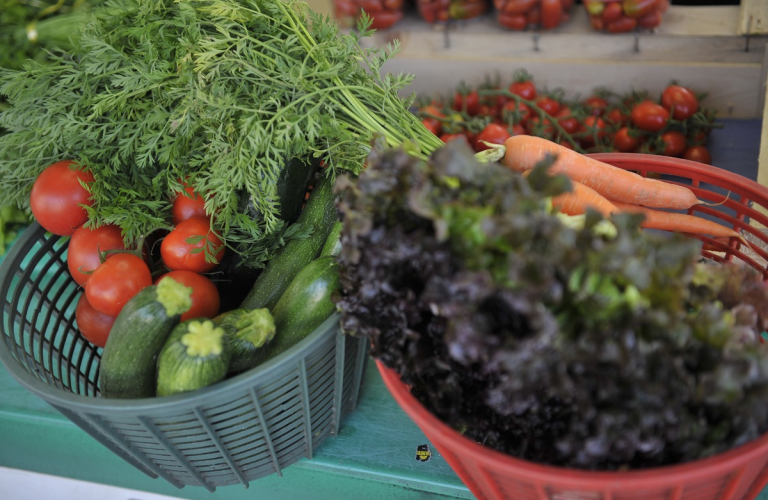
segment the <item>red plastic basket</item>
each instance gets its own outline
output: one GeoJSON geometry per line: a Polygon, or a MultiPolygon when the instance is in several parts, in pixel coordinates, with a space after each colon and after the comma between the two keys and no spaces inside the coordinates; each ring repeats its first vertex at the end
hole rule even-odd
{"type": "MultiPolygon", "coordinates": [[[[713,457],[679,465],[624,472],[592,472],[542,465],[515,458],[484,447],[453,430],[428,411],[415,399],[396,373],[377,361],[377,365],[385,384],[397,402],[422,431],[474,495],[481,500],[748,500],[755,499],[768,482],[768,434],[742,446],[713,457]]],[[[758,246],[768,244],[768,236],[749,224],[750,219],[768,228],[768,217],[754,208],[758,206],[768,210],[768,189],[741,176],[707,165],[679,159],[650,155],[612,153],[590,155],[607,163],[645,175],[653,171],[669,177],[668,181],[689,185],[700,199],[721,204],[717,206],[698,206],[689,212],[699,212],[740,232],[755,236],[754,254],[736,238],[724,242],[705,237],[700,238],[713,249],[702,251],[707,256],[719,261],[742,260],[763,273],[764,279],[768,280],[768,254],[758,246]]]]}

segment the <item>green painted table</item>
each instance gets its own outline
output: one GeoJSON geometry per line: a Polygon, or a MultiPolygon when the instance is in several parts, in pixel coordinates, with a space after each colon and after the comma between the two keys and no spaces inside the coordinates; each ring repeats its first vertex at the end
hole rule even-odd
{"type": "MultiPolygon", "coordinates": [[[[397,405],[385,388],[373,364],[369,362],[358,408],[345,420],[338,436],[325,441],[312,460],[303,460],[285,470],[282,477],[272,476],[251,482],[248,489],[238,486],[220,487],[213,493],[197,487],[175,488],[161,479],[151,479],[116,456],[44,402],[19,385],[4,368],[0,365],[0,466],[26,470],[189,499],[225,498],[231,500],[258,498],[273,500],[309,499],[314,500],[339,500],[353,499],[390,500],[473,498],[432,446],[433,458],[426,462],[416,461],[418,445],[429,444],[423,434],[397,405]]],[[[716,165],[753,179],[756,175],[760,120],[728,120],[724,129],[713,131],[712,152],[716,165]]],[[[757,499],[768,500],[768,488],[757,499]]]]}

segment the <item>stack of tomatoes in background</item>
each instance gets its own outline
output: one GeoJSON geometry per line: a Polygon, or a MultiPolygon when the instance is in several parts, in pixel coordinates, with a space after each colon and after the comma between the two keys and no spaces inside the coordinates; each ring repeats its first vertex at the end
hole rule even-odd
{"type": "Polygon", "coordinates": [[[596,30],[611,33],[620,33],[632,31],[637,28],[646,29],[653,29],[660,25],[664,14],[670,6],[669,0],[584,0],[584,4],[592,26],[596,30]]]}
{"type": "Polygon", "coordinates": [[[170,278],[192,289],[192,307],[181,316],[181,320],[203,317],[212,318],[219,312],[220,299],[217,287],[204,273],[211,271],[223,257],[225,248],[216,234],[211,231],[209,218],[204,210],[204,200],[188,189],[183,193],[173,193],[172,220],[168,221],[170,230],[160,242],[151,238],[135,242],[125,242],[118,226],[87,227],[88,213],[85,207],[91,207],[90,193],[85,186],[94,181],[94,177],[86,168],[78,167],[71,161],[61,161],[48,167],[38,176],[32,188],[30,202],[33,215],[42,227],[53,234],[71,237],[67,253],[67,265],[72,278],[85,289],[76,307],[77,326],[88,341],[100,347],[105,345],[110,329],[122,307],[141,290],[159,280],[170,278]],[[152,243],[158,243],[160,259],[156,260],[153,256],[158,247],[152,243]]]}
{"type": "Polygon", "coordinates": [[[376,29],[385,29],[389,28],[402,19],[406,5],[406,0],[333,0],[334,14],[335,18],[340,22],[341,26],[348,28],[354,26],[362,13],[365,12],[371,16],[372,20],[371,28],[376,29]]]}
{"type": "Polygon", "coordinates": [[[494,0],[494,5],[496,9],[498,23],[503,27],[515,30],[522,30],[532,27],[540,27],[544,29],[552,29],[568,21],[570,17],[570,8],[574,5],[574,0],[494,0]]]}
{"type": "Polygon", "coordinates": [[[513,82],[505,86],[497,82],[489,82],[474,88],[462,84],[451,97],[423,100],[417,112],[427,127],[445,142],[457,139],[466,140],[477,152],[490,148],[484,143],[501,144],[509,136],[525,134],[542,137],[583,153],[606,152],[632,152],[679,157],[710,164],[712,159],[706,146],[710,130],[715,127],[716,110],[702,107],[700,101],[704,97],[685,87],[675,84],[668,85],[659,96],[643,91],[634,91],[626,95],[619,95],[602,88],[587,98],[566,99],[564,90],[549,91],[537,88],[531,76],[524,71],[518,71],[513,82]]]}

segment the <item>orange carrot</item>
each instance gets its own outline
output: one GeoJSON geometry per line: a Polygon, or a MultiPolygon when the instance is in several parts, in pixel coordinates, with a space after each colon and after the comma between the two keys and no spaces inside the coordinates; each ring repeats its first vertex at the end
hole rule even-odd
{"type": "MultiPolygon", "coordinates": [[[[602,214],[605,218],[609,218],[612,213],[618,211],[617,207],[603,196],[589,187],[580,183],[572,182],[572,191],[568,192],[552,197],[552,205],[561,212],[570,215],[580,215],[586,213],[587,208],[592,208],[602,214]]],[[[531,170],[527,170],[521,174],[526,178],[531,170]]]]}
{"type": "Polygon", "coordinates": [[[501,163],[516,171],[530,170],[548,154],[557,156],[557,160],[551,168],[549,172],[564,174],[576,182],[587,185],[610,200],[657,208],[686,209],[701,203],[692,191],[686,187],[653,179],[648,179],[634,173],[593,159],[542,138],[531,136],[519,135],[508,138],[504,143],[507,151],[501,163]]]}
{"type": "Polygon", "coordinates": [[[708,235],[716,237],[734,237],[744,242],[744,238],[738,233],[732,229],[716,222],[691,215],[652,209],[640,206],[614,201],[614,203],[620,212],[641,213],[645,215],[645,220],[641,225],[641,227],[675,232],[708,235]]]}

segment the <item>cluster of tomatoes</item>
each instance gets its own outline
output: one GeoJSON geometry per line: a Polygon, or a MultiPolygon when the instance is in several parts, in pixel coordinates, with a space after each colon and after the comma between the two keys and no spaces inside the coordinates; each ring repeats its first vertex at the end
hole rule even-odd
{"type": "Polygon", "coordinates": [[[343,27],[353,27],[363,10],[372,17],[371,29],[387,29],[402,19],[405,5],[405,0],[334,0],[334,15],[343,27]]]}
{"type": "Polygon", "coordinates": [[[663,15],[668,9],[670,5],[669,0],[584,0],[584,5],[587,11],[592,27],[598,31],[606,31],[610,33],[619,33],[628,32],[638,28],[653,29],[661,24],[663,15]]]}
{"type": "Polygon", "coordinates": [[[529,27],[538,26],[544,29],[552,29],[569,20],[569,11],[575,0],[494,0],[494,5],[497,11],[497,21],[501,26],[515,30],[523,30],[529,27]]]}
{"type": "Polygon", "coordinates": [[[86,185],[94,181],[93,175],[86,169],[77,167],[73,161],[66,160],[50,165],[35,180],[29,197],[33,216],[44,229],[59,236],[71,236],[67,251],[67,267],[74,281],[85,289],[76,307],[76,321],[81,334],[90,342],[100,347],[104,346],[116,317],[126,303],[142,289],[160,280],[170,278],[192,289],[192,307],[182,316],[182,320],[198,317],[214,317],[219,311],[220,299],[217,287],[204,273],[211,271],[223,257],[225,248],[218,236],[211,229],[210,218],[206,215],[203,198],[197,195],[188,187],[184,193],[173,194],[172,213],[173,227],[160,242],[160,262],[154,262],[149,242],[144,241],[131,245],[125,242],[120,228],[114,225],[103,225],[93,228],[84,227],[88,220],[88,214],[85,208],[94,205],[86,185]]]}
{"type": "Polygon", "coordinates": [[[545,138],[583,153],[602,152],[632,152],[680,157],[704,163],[712,163],[706,144],[710,130],[715,126],[716,111],[700,108],[700,98],[688,88],[673,84],[665,88],[658,100],[652,100],[647,92],[635,92],[625,96],[617,96],[603,90],[583,100],[564,100],[562,91],[544,92],[538,90],[530,75],[519,71],[515,80],[507,87],[487,83],[477,88],[461,85],[450,99],[433,99],[420,105],[417,113],[426,127],[443,141],[465,140],[478,152],[490,148],[486,143],[501,144],[512,135],[532,135],[545,138]]]}

